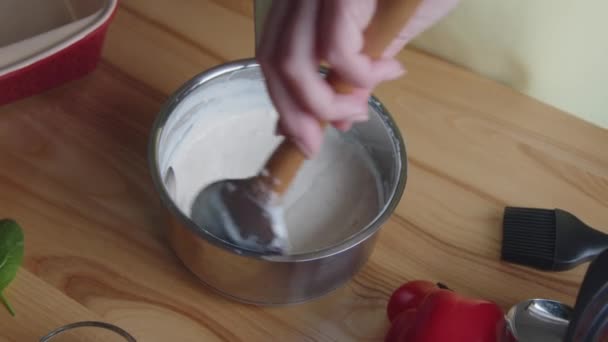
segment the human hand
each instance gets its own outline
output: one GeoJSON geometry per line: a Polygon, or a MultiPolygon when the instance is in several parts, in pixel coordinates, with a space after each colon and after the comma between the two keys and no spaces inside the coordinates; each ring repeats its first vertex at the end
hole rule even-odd
{"type": "Polygon", "coordinates": [[[323,135],[321,121],[329,122],[338,129],[347,130],[356,122],[368,120],[367,101],[372,91],[379,83],[400,77],[406,71],[394,57],[410,40],[439,20],[457,4],[458,0],[424,0],[408,23],[386,50],[381,59],[373,60],[361,52],[364,44],[363,34],[375,11],[377,0],[275,0],[269,12],[257,54],[257,58],[265,76],[269,94],[279,114],[278,131],[293,140],[307,157],[312,157],[319,151],[323,135]],[[338,94],[318,72],[321,60],[327,62],[335,74],[355,88],[351,94],[338,94]]]}

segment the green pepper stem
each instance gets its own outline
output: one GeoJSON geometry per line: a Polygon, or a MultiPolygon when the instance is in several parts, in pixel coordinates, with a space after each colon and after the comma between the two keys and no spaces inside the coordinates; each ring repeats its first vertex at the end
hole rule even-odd
{"type": "Polygon", "coordinates": [[[14,310],[2,292],[0,292],[0,301],[2,301],[2,302],[8,310],[10,314],[14,317],[15,316],[15,312],[14,310]]]}

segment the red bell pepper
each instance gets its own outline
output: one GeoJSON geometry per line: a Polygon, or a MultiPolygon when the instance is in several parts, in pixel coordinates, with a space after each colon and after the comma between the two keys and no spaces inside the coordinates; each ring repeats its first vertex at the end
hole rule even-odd
{"type": "Polygon", "coordinates": [[[400,287],[392,294],[387,307],[387,313],[392,323],[390,329],[385,338],[385,342],[492,342],[501,341],[504,332],[505,322],[504,314],[500,307],[493,302],[463,297],[441,284],[434,284],[430,282],[417,280],[407,283],[400,287]]]}

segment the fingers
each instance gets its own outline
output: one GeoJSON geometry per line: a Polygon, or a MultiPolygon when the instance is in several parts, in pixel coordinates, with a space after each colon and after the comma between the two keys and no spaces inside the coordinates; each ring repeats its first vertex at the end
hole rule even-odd
{"type": "Polygon", "coordinates": [[[266,72],[268,91],[276,109],[279,114],[277,130],[280,134],[284,135],[296,144],[307,158],[311,158],[318,152],[322,138],[322,129],[318,120],[304,111],[298,103],[294,101],[289,92],[273,69],[267,69],[266,72]]]}
{"type": "Polygon", "coordinates": [[[320,56],[329,63],[334,71],[345,81],[357,87],[371,89],[382,81],[394,79],[400,77],[404,72],[400,63],[392,58],[373,60],[362,51],[364,46],[363,33],[371,18],[375,5],[375,1],[332,0],[323,2],[323,7],[320,15],[318,43],[320,56]]]}
{"type": "Polygon", "coordinates": [[[319,122],[315,117],[308,114],[300,108],[297,104],[290,100],[287,90],[279,85],[272,93],[276,95],[273,99],[277,108],[281,108],[280,111],[277,130],[297,145],[304,155],[308,158],[315,156],[319,151],[323,134],[323,130],[319,122]]]}
{"type": "Polygon", "coordinates": [[[316,45],[316,38],[319,4],[319,0],[291,0],[278,2],[282,8],[272,8],[270,16],[277,15],[283,19],[274,18],[269,21],[259,48],[258,59],[266,78],[267,85],[272,101],[280,116],[278,130],[296,143],[307,157],[314,156],[318,151],[322,137],[322,130],[320,121],[333,122],[354,117],[359,118],[366,117],[368,90],[357,91],[347,95],[337,94],[318,71],[319,61],[316,45]]]}
{"type": "Polygon", "coordinates": [[[316,118],[306,113],[293,99],[290,95],[288,90],[280,80],[275,71],[271,68],[266,70],[268,90],[275,107],[279,114],[279,119],[277,125],[277,131],[285,136],[295,143],[307,158],[311,158],[318,153],[323,133],[321,126],[316,118]]]}
{"type": "Polygon", "coordinates": [[[269,59],[276,47],[278,40],[281,35],[281,28],[286,20],[288,20],[288,15],[293,9],[293,3],[290,1],[274,1],[270,10],[266,17],[266,21],[264,25],[264,31],[260,41],[256,57],[260,60],[265,60],[269,59]]]}
{"type": "Polygon", "coordinates": [[[318,72],[319,60],[317,56],[316,44],[317,20],[320,2],[316,0],[297,1],[294,10],[296,14],[284,29],[285,31],[278,45],[284,56],[277,62],[276,69],[285,85],[298,103],[307,111],[321,120],[326,121],[342,119],[365,111],[365,101],[356,96],[336,94],[318,72]]]}
{"type": "Polygon", "coordinates": [[[301,95],[301,90],[293,86],[292,76],[303,74],[305,80],[311,78],[311,74],[317,73],[319,79],[318,71],[315,67],[315,51],[311,47],[312,41],[302,30],[306,31],[315,30],[314,26],[318,3],[318,0],[300,0],[296,1],[277,1],[277,8],[273,7],[270,15],[280,16],[267,24],[271,26],[265,28],[258,55],[258,60],[265,75],[269,94],[279,115],[277,131],[284,135],[296,144],[305,155],[310,158],[318,152],[322,138],[322,129],[319,120],[307,112],[310,108],[302,105],[303,98],[311,98],[310,94],[301,95]]]}
{"type": "Polygon", "coordinates": [[[265,27],[258,51],[258,60],[266,79],[266,83],[273,103],[279,114],[278,130],[296,143],[307,157],[312,157],[318,152],[323,133],[321,122],[328,122],[340,130],[349,130],[354,123],[368,120],[367,101],[372,90],[381,82],[398,78],[406,72],[394,56],[405,44],[453,8],[459,0],[425,0],[411,21],[404,29],[401,34],[385,52],[383,58],[375,60],[363,53],[364,41],[364,32],[374,13],[377,0],[284,0],[274,2],[265,27]],[[320,74],[318,68],[321,60],[326,61],[339,78],[356,88],[349,94],[339,94],[320,74]]]}

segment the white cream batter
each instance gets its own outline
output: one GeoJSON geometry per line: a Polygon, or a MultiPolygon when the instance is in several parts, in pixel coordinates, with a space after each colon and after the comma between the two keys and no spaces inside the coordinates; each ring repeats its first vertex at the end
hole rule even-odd
{"type": "MultiPolygon", "coordinates": [[[[160,161],[166,185],[177,206],[186,214],[190,215],[192,202],[197,193],[207,185],[221,179],[251,177],[258,173],[266,160],[282,139],[274,135],[277,115],[271,103],[261,80],[234,79],[229,82],[216,83],[193,93],[176,109],[181,115],[175,120],[167,122],[166,129],[175,131],[180,138],[165,141],[164,145],[168,151],[160,161]],[[170,168],[173,174],[167,175],[170,168]]],[[[375,171],[366,151],[357,143],[346,139],[343,134],[332,128],[327,129],[321,152],[315,159],[306,161],[283,200],[286,224],[292,249],[288,253],[303,253],[331,246],[355,234],[372,221],[379,211],[381,194],[375,171]]]]}

